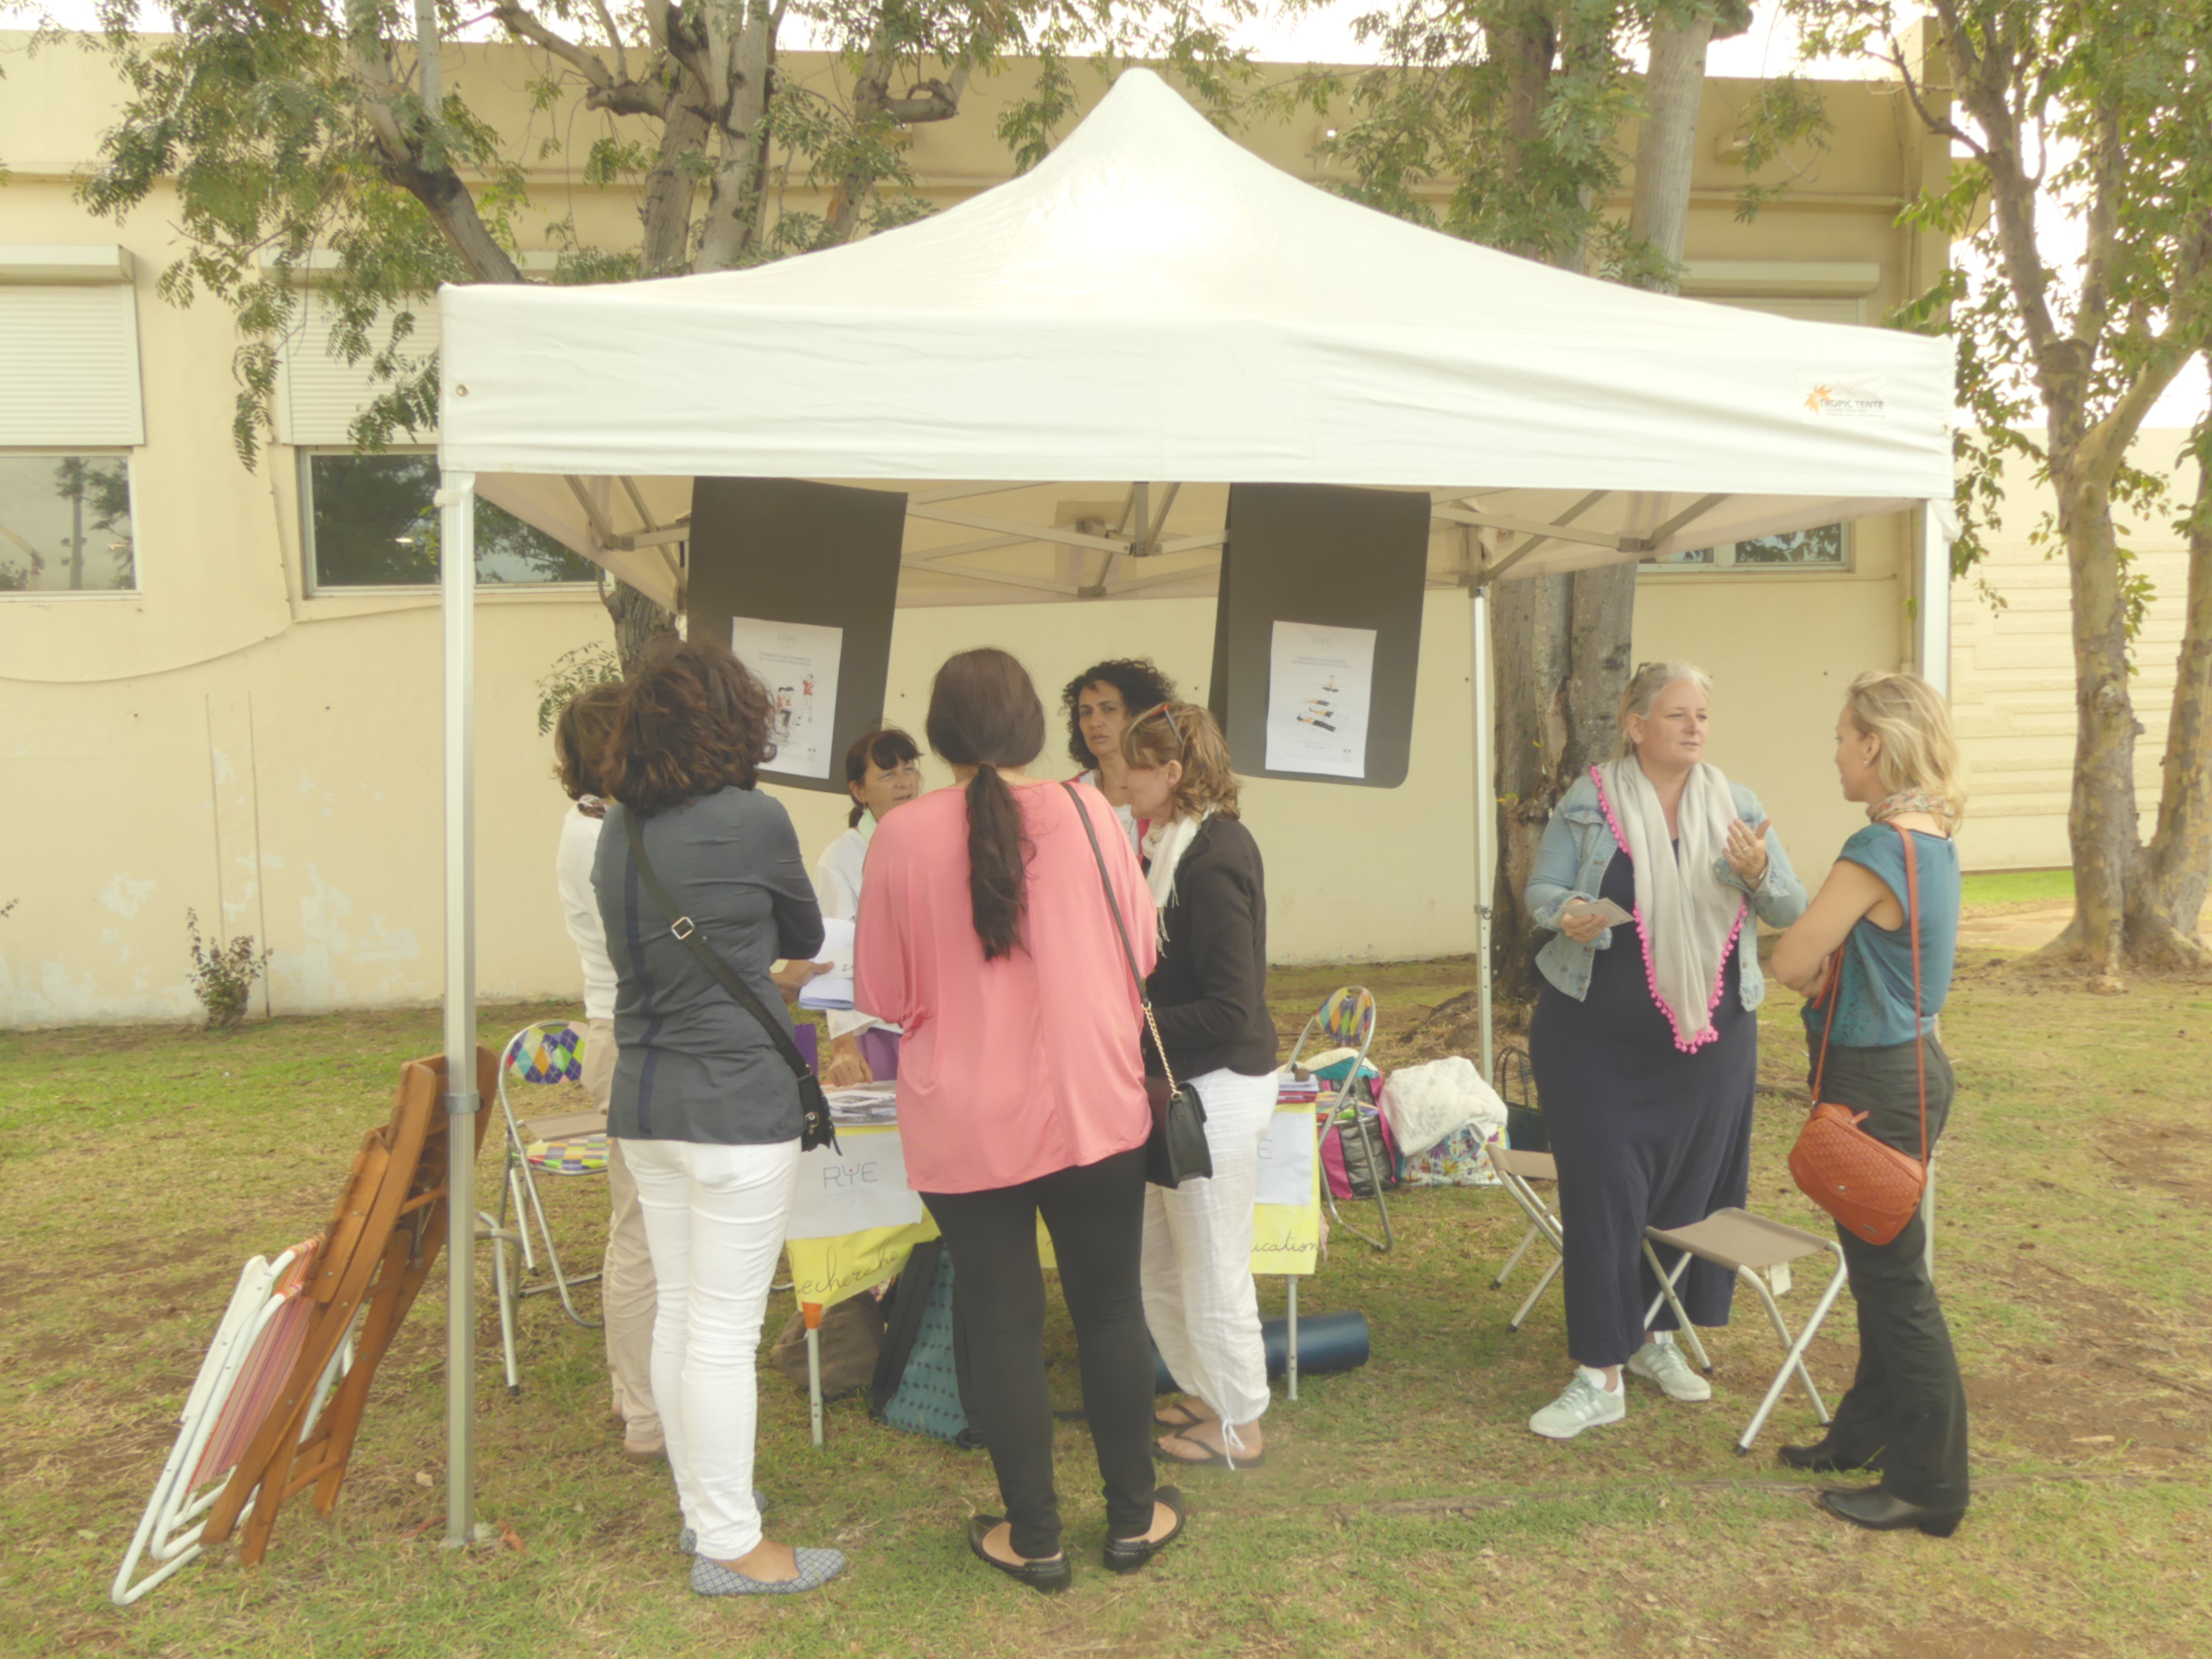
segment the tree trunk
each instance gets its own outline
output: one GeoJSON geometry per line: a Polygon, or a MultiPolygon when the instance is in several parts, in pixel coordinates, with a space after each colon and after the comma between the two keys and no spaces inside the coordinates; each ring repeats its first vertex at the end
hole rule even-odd
{"type": "Polygon", "coordinates": [[[2165,750],[2158,821],[2151,842],[2140,861],[2136,883],[2128,896],[2126,930],[2130,957],[2147,966],[2202,968],[2209,958],[2198,929],[2212,871],[2212,453],[2199,458],[2198,495],[2191,519],[2185,623],[2165,750]]]}
{"type": "Polygon", "coordinates": [[[1549,576],[1499,582],[1491,591],[1491,621],[1497,702],[1494,714],[1495,781],[1498,854],[1493,896],[1492,968],[1497,993],[1510,1000],[1526,1000],[1539,989],[1530,958],[1531,927],[1523,896],[1544,829],[1561,787],[1562,769],[1569,744],[1566,687],[1571,677],[1573,598],[1572,577],[1549,576]]]}
{"type": "Polygon", "coordinates": [[[652,276],[683,272],[689,259],[691,211],[696,194],[691,157],[705,150],[710,125],[690,94],[695,90],[678,75],[666,109],[655,167],[645,182],[641,207],[642,234],[640,256],[640,275],[652,276]]]}
{"type": "Polygon", "coordinates": [[[603,602],[613,623],[618,660],[625,678],[633,673],[656,639],[675,635],[674,617],[649,597],[618,579],[611,579],[603,593],[603,602]]]}
{"type": "Polygon", "coordinates": [[[714,96],[722,100],[715,116],[717,149],[696,271],[717,270],[736,267],[754,246],[759,229],[763,130],[768,105],[768,81],[774,21],[758,0],[738,0],[726,6],[710,9],[707,15],[709,76],[714,96]]]}
{"type": "Polygon", "coordinates": [[[2071,591],[2077,710],[2076,750],[2069,816],[2069,836],[2075,880],[2076,915],[2051,951],[2086,960],[2107,978],[2116,978],[2122,964],[2127,896],[2138,848],[2137,808],[2133,774],[2133,746],[2141,729],[2134,713],[2129,684],[2124,599],[2107,487],[2101,478],[2057,474],[2058,526],[2067,552],[2071,591]]]}
{"type": "Polygon", "coordinates": [[[1686,236],[1687,209],[1695,159],[1695,141],[1705,72],[1706,52],[1716,26],[1710,15],[1682,21],[1656,20],[1651,27],[1644,119],[1639,134],[1628,229],[1631,235],[1650,245],[1665,263],[1665,270],[1643,285],[1666,293],[1677,293],[1686,236]]]}

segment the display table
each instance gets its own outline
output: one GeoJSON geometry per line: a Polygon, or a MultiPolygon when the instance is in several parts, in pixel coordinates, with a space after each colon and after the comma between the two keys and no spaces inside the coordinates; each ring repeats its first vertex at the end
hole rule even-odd
{"type": "MultiPolygon", "coordinates": [[[[811,1424],[814,1444],[824,1442],[817,1332],[824,1310],[896,1274],[915,1244],[939,1235],[918,1194],[908,1188],[893,1087],[878,1085],[829,1093],[841,1147],[821,1147],[803,1154],[787,1246],[797,1297],[805,1317],[809,1357],[811,1424]]],[[[1316,1271],[1321,1233],[1319,1168],[1313,1105],[1300,1100],[1280,1103],[1262,1149],[1251,1266],[1254,1275],[1281,1275],[1286,1279],[1289,1323],[1286,1380],[1289,1399],[1297,1397],[1297,1279],[1316,1271]]],[[[1040,1220],[1039,1252],[1045,1267],[1054,1266],[1050,1241],[1040,1220]]]]}

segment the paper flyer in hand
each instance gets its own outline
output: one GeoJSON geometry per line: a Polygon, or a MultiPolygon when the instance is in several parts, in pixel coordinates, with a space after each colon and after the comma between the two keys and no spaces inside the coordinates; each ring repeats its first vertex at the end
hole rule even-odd
{"type": "Polygon", "coordinates": [[[1277,619],[1272,637],[1265,763],[1267,770],[1359,779],[1365,775],[1367,739],[1376,632],[1369,629],[1330,627],[1277,619]]]}
{"type": "Polygon", "coordinates": [[[824,918],[825,939],[815,960],[830,963],[830,972],[816,976],[800,989],[799,1002],[801,1008],[827,1011],[846,1011],[854,1008],[854,922],[848,919],[824,918]]]}
{"type": "Polygon", "coordinates": [[[833,732],[842,653],[842,630],[839,628],[735,617],[732,623],[732,649],[767,689],[771,706],[771,733],[778,752],[762,771],[826,780],[842,757],[835,753],[833,732]]]}

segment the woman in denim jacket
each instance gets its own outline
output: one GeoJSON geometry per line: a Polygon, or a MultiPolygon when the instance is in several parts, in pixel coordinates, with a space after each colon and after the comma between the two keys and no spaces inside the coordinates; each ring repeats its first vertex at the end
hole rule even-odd
{"type": "MultiPolygon", "coordinates": [[[[1683,1226],[1746,1200],[1762,980],[1757,957],[1757,920],[1785,927],[1806,908],[1806,895],[1755,796],[1704,761],[1711,681],[1694,666],[1665,662],[1639,667],[1620,703],[1619,757],[1575,781],[1548,823],[1524,896],[1537,927],[1556,931],[1536,959],[1546,982],[1530,1028],[1530,1054],[1559,1174],[1570,1353],[1577,1368],[1565,1393],[1530,1419],[1532,1431],[1558,1440],[1626,1419],[1624,1366],[1677,1401],[1705,1401],[1711,1392],[1671,1340],[1671,1309],[1648,1331],[1644,1314],[1659,1292],[1641,1252],[1646,1226],[1683,1226]],[[1607,926],[1606,900],[1632,919],[1607,926]]],[[[1728,1322],[1733,1277],[1693,1260],[1679,1286],[1685,1310],[1701,1326],[1728,1322]]]]}

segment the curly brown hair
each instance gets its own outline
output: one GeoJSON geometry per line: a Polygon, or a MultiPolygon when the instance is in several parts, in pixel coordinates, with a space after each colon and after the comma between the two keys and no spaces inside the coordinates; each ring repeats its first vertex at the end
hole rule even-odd
{"type": "Polygon", "coordinates": [[[607,793],[601,778],[605,749],[617,720],[624,688],[621,682],[604,682],[584,688],[571,697],[560,714],[555,728],[556,775],[571,800],[607,793]]]}
{"type": "Polygon", "coordinates": [[[1173,790],[1172,804],[1176,817],[1198,817],[1209,807],[1224,817],[1238,817],[1241,783],[1232,769],[1230,748],[1212,713],[1202,706],[1171,701],[1138,713],[1121,733],[1121,748],[1126,763],[1148,771],[1179,762],[1183,770],[1173,790]]]}
{"type": "Polygon", "coordinates": [[[777,753],[770,735],[772,712],[769,694],[756,676],[726,647],[713,642],[676,640],[656,647],[627,684],[600,772],[609,795],[647,817],[727,786],[750,789],[757,785],[758,767],[777,753]]]}
{"type": "Polygon", "coordinates": [[[1079,708],[1083,692],[1096,684],[1112,686],[1133,718],[1138,710],[1150,708],[1175,697],[1176,684],[1149,659],[1109,659],[1093,665],[1063,687],[1060,702],[1066,718],[1069,756],[1078,767],[1089,770],[1097,764],[1082,732],[1079,708]]]}

